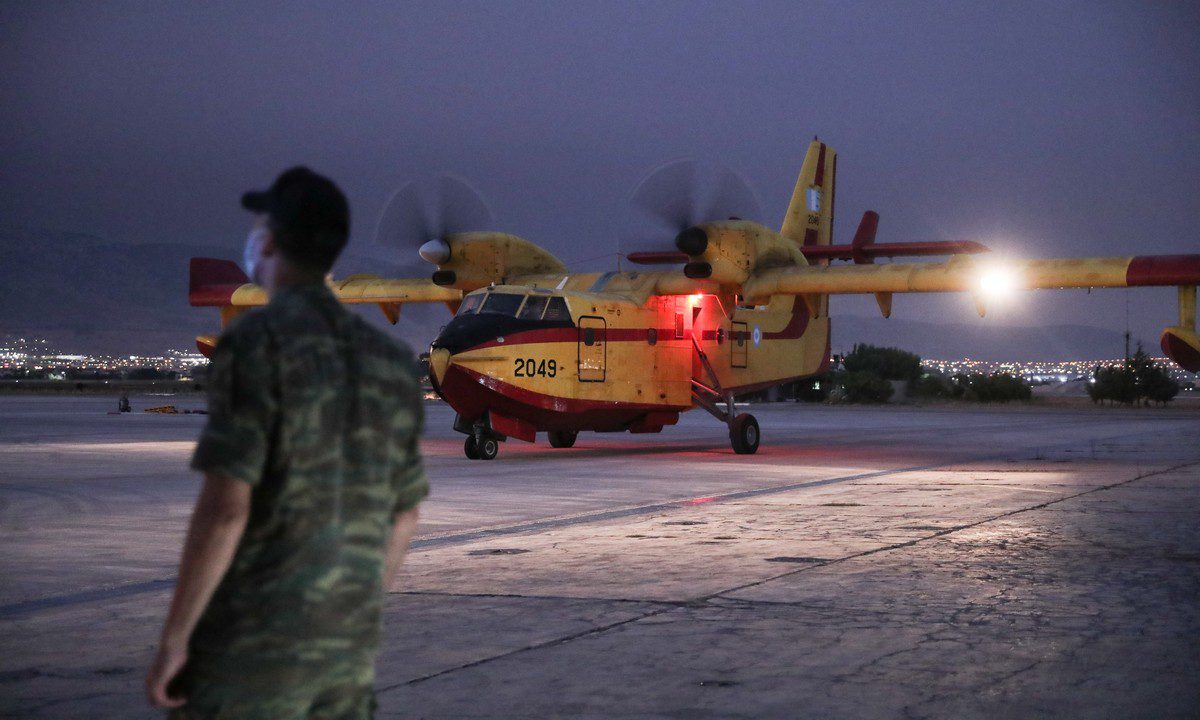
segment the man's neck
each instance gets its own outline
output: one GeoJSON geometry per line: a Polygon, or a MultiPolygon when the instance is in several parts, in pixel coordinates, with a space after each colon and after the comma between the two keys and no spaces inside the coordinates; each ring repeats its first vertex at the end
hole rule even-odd
{"type": "Polygon", "coordinates": [[[270,295],[283,290],[294,287],[319,285],[324,283],[324,275],[304,270],[288,265],[280,265],[264,285],[270,295]]]}

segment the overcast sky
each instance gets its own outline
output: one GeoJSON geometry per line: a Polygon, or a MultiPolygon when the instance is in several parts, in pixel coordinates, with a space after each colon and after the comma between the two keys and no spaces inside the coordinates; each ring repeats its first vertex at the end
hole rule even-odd
{"type": "MultiPolygon", "coordinates": [[[[237,258],[248,221],[236,202],[243,189],[267,185],[282,168],[302,162],[336,179],[352,200],[355,242],[371,235],[385,199],[404,181],[447,171],[469,178],[491,202],[499,227],[545,245],[570,263],[614,251],[629,216],[628,193],[653,165],[682,156],[724,162],[747,177],[763,203],[763,223],[778,227],[808,140],[816,133],[840,152],[837,234],[847,242],[863,209],[881,212],[880,242],[972,237],[1014,254],[1042,257],[1200,252],[1200,18],[1194,3],[633,3],[598,2],[382,3],[6,3],[0,6],[0,222],[7,225],[88,232],[119,242],[196,242],[220,245],[237,258]]],[[[1032,294],[990,322],[1074,322],[1123,329],[1127,291],[1032,294]]],[[[1130,292],[1134,329],[1156,345],[1158,328],[1176,322],[1173,289],[1130,292]]],[[[916,319],[968,321],[973,315],[968,299],[897,298],[895,313],[916,319]]],[[[833,312],[873,313],[872,300],[838,300],[833,312]]]]}

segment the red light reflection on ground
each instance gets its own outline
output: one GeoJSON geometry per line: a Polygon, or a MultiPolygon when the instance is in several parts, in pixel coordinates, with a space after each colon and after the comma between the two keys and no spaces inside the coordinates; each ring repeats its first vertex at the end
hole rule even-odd
{"type": "Polygon", "coordinates": [[[716,499],[713,497],[702,497],[698,498],[694,498],[683,502],[682,505],[697,505],[714,501],[716,499]]]}

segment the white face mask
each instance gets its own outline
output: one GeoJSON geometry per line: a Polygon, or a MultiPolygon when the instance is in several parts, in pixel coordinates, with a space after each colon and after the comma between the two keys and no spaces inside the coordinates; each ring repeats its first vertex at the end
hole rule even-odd
{"type": "Polygon", "coordinates": [[[269,229],[262,227],[256,227],[249,234],[245,242],[243,262],[245,272],[253,283],[262,284],[256,274],[262,248],[269,234],[269,229]]]}

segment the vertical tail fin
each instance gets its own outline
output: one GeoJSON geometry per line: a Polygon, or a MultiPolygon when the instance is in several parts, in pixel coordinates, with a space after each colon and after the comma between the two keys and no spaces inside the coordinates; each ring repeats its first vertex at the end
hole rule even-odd
{"type": "Polygon", "coordinates": [[[809,147],[792,196],[780,233],[800,245],[832,245],[836,171],[836,152],[815,138],[809,147]]]}

